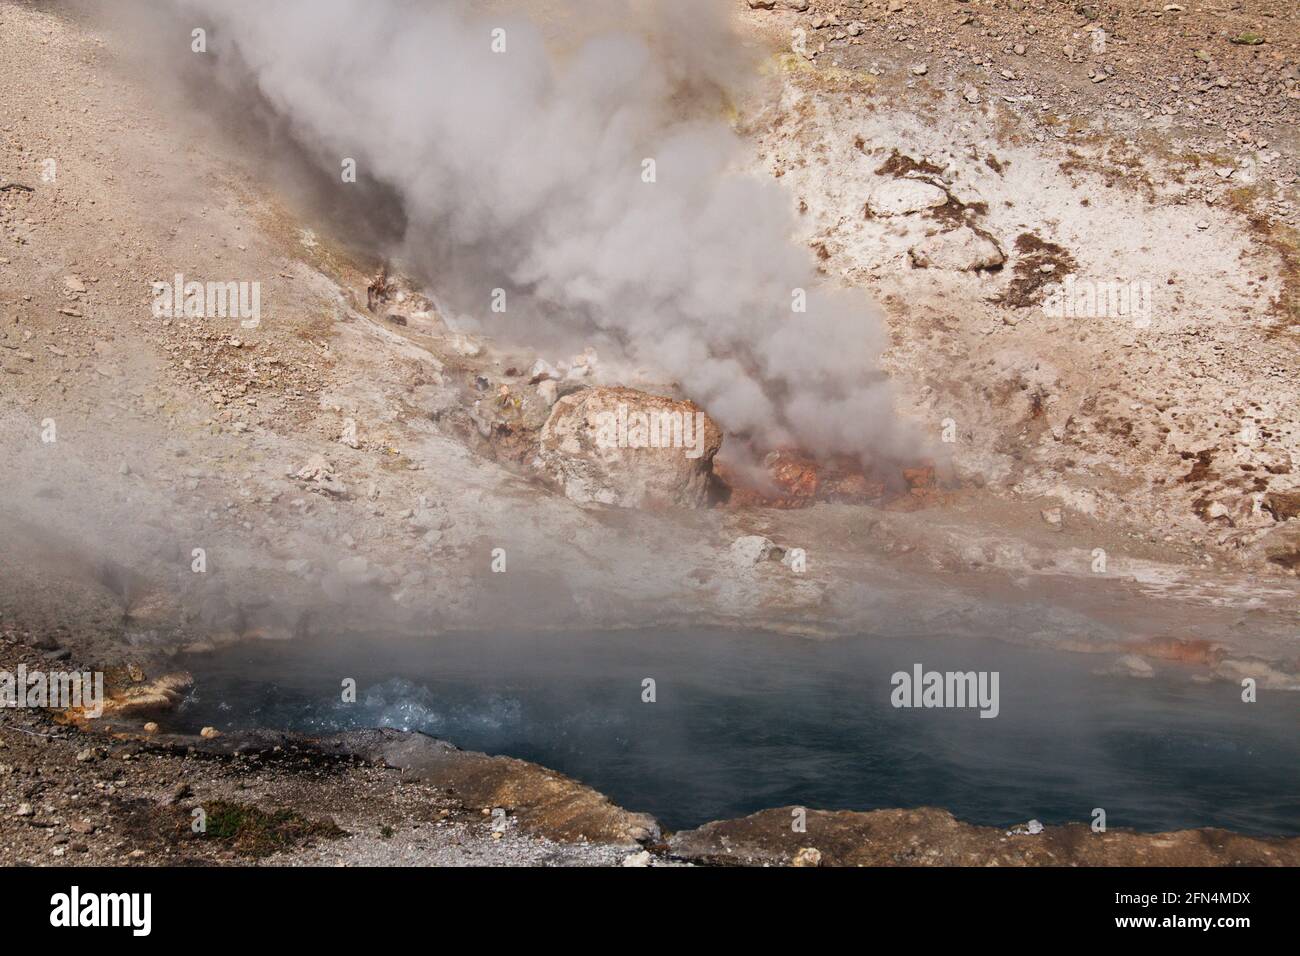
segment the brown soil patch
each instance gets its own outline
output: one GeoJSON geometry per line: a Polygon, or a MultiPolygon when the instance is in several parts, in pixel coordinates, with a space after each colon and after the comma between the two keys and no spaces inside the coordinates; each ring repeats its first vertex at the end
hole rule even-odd
{"type": "Polygon", "coordinates": [[[1014,308],[1022,308],[1040,303],[1039,293],[1043,286],[1051,282],[1058,282],[1077,268],[1076,260],[1067,250],[1032,233],[1022,233],[1015,239],[1014,248],[1018,255],[1014,265],[1014,277],[1001,300],[1002,304],[1014,308]],[[1043,267],[1049,265],[1053,266],[1053,270],[1045,271],[1043,267]]]}

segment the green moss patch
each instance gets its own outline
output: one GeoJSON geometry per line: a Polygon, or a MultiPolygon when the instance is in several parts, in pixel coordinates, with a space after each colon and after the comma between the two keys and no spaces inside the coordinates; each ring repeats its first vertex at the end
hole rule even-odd
{"type": "Polygon", "coordinates": [[[264,811],[257,807],[222,801],[216,801],[202,805],[207,814],[205,838],[224,842],[236,852],[246,856],[263,857],[319,838],[334,839],[347,834],[331,821],[313,821],[291,810],[264,811]]]}

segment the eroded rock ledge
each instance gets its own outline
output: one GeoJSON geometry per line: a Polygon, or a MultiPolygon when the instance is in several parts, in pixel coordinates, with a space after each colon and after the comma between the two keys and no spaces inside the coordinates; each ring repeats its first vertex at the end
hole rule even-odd
{"type": "Polygon", "coordinates": [[[1258,838],[1210,828],[1149,834],[1117,829],[1095,834],[1085,823],[1046,827],[1040,834],[1009,834],[1007,830],[963,823],[943,809],[852,811],[806,811],[806,833],[792,832],[792,807],[762,811],[743,818],[709,823],[699,828],[674,834],[669,843],[670,854],[690,862],[719,865],[807,865],[810,859],[829,866],[1300,866],[1300,838],[1258,838]]]}
{"type": "Polygon", "coordinates": [[[1118,829],[1096,834],[1084,823],[1048,827],[1034,835],[963,823],[941,808],[891,809],[864,812],[807,810],[805,832],[792,831],[792,807],[777,808],[672,834],[664,843],[660,826],[650,815],[622,809],[598,792],[559,773],[522,760],[466,751],[422,734],[387,730],[365,730],[318,738],[272,732],[237,734],[203,742],[187,737],[153,741],[151,746],[195,748],[213,754],[246,754],[292,746],[317,750],[323,755],[361,759],[399,769],[408,777],[452,793],[467,806],[502,807],[526,832],[563,844],[604,844],[629,850],[649,847],[659,856],[699,865],[786,866],[1300,866],[1300,838],[1256,837],[1210,828],[1150,834],[1118,829]]]}
{"type": "Polygon", "coordinates": [[[554,771],[526,761],[462,750],[451,744],[420,733],[373,728],[317,738],[272,731],[238,733],[207,740],[177,737],[154,740],[153,747],[193,749],[217,755],[266,753],[291,747],[313,750],[328,758],[356,758],[401,770],[408,777],[452,793],[467,806],[504,809],[526,831],[562,843],[596,843],[632,849],[661,839],[660,827],[651,815],[624,810],[595,790],[554,771]]]}

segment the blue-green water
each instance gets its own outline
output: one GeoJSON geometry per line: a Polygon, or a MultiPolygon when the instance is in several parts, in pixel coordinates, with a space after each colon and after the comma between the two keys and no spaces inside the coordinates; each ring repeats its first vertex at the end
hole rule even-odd
{"type": "Polygon", "coordinates": [[[817,642],[764,634],[631,632],[532,636],[442,635],[418,642],[368,639],[331,643],[253,643],[189,661],[199,685],[178,716],[185,729],[270,727],[316,733],[377,726],[423,731],[469,749],[530,759],[589,784],[627,808],[651,812],[671,830],[787,804],[829,809],[940,806],[975,824],[1090,821],[1094,807],[1105,808],[1108,826],[1156,831],[1209,825],[1262,834],[1300,834],[1300,694],[1262,690],[1256,703],[1243,703],[1237,684],[1193,680],[1191,669],[1142,680],[1097,675],[1103,657],[1028,650],[993,641],[851,639],[817,642]],[[999,671],[1000,713],[982,720],[974,709],[897,709],[891,705],[891,675],[917,664],[939,671],[999,671]],[[357,680],[357,703],[342,702],[342,679],[357,680]],[[655,702],[643,702],[643,679],[655,680],[655,702]]]}

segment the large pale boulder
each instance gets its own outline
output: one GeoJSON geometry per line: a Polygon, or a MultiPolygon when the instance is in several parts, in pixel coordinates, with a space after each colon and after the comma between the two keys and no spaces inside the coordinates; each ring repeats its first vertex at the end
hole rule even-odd
{"type": "Polygon", "coordinates": [[[953,230],[939,233],[925,238],[908,251],[915,268],[930,268],[952,271],[977,271],[999,267],[1005,262],[1005,255],[996,242],[965,225],[953,230]]]}
{"type": "Polygon", "coordinates": [[[948,201],[948,194],[942,189],[925,181],[910,179],[892,179],[879,184],[867,198],[867,207],[874,216],[883,217],[902,216],[945,205],[948,201]]]}
{"type": "Polygon", "coordinates": [[[592,387],[558,398],[542,431],[535,466],[573,501],[631,507],[701,507],[707,503],[714,457],[722,444],[722,431],[696,404],[618,387],[592,387]]]}

